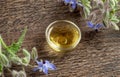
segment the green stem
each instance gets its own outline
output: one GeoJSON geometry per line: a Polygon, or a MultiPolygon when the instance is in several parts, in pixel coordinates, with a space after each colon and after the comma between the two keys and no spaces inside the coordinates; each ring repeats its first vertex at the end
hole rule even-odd
{"type": "Polygon", "coordinates": [[[34,68],[32,67],[36,67],[29,64],[28,66],[34,68]]]}
{"type": "Polygon", "coordinates": [[[11,73],[12,72],[8,67],[7,70],[11,73]]]}
{"type": "Polygon", "coordinates": [[[116,12],[120,11],[120,9],[118,9],[116,10],[114,11],[116,12]]]}
{"type": "Polygon", "coordinates": [[[24,65],[23,67],[22,65],[22,70],[25,71],[24,65]]]}
{"type": "Polygon", "coordinates": [[[0,40],[2,44],[4,47],[5,48],[7,49],[7,47],[1,36],[0,35],[0,40]]]}
{"type": "Polygon", "coordinates": [[[4,75],[4,70],[2,73],[2,77],[6,77],[4,75]]]}
{"type": "Polygon", "coordinates": [[[2,52],[1,41],[0,42],[0,55],[2,52]]]}

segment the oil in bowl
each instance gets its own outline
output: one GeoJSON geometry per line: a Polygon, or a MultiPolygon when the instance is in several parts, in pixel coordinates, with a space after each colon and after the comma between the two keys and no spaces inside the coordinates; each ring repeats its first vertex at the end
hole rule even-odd
{"type": "Polygon", "coordinates": [[[61,51],[66,51],[71,50],[75,48],[79,42],[81,38],[81,32],[79,28],[77,27],[78,26],[73,23],[73,22],[66,20],[60,20],[52,22],[47,28],[46,31],[46,37],[47,41],[50,46],[51,47],[55,50],[61,52],[59,51],[63,52],[61,51]]]}

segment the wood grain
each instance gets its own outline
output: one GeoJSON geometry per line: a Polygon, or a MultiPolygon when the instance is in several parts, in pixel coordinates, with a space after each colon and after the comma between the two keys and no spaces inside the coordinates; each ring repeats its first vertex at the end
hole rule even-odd
{"type": "MultiPolygon", "coordinates": [[[[49,75],[47,76],[42,73],[36,72],[32,72],[32,68],[30,68],[26,67],[27,71],[26,71],[28,76],[26,77],[120,77],[120,31],[108,30],[104,29],[97,33],[86,27],[85,21],[82,20],[78,14],[73,13],[69,13],[67,6],[63,6],[65,5],[61,2],[58,2],[58,0],[0,0],[0,33],[4,39],[9,46],[12,42],[17,40],[25,26],[28,26],[28,31],[23,44],[22,47],[26,48],[27,49],[31,51],[32,47],[36,46],[39,52],[39,59],[47,59],[51,61],[54,60],[55,65],[57,66],[57,70],[55,71],[49,71],[49,75]],[[48,25],[52,22],[56,20],[62,20],[60,19],[64,19],[72,21],[78,25],[82,32],[82,39],[77,47],[73,51],[66,53],[57,53],[49,47],[45,39],[45,30],[48,25]]],[[[12,77],[7,72],[5,77],[12,77]]],[[[12,68],[16,68],[19,66],[15,66],[12,68]]]]}

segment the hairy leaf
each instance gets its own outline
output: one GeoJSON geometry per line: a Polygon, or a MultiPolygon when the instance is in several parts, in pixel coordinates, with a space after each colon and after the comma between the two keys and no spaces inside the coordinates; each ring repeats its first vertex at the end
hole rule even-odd
{"type": "Polygon", "coordinates": [[[118,26],[115,22],[111,22],[111,24],[112,24],[114,29],[117,30],[119,30],[119,27],[118,26]]]}
{"type": "Polygon", "coordinates": [[[36,48],[34,46],[32,49],[31,55],[31,59],[36,60],[38,57],[38,53],[36,48]]]}
{"type": "Polygon", "coordinates": [[[18,65],[21,65],[22,64],[22,60],[17,56],[12,56],[14,57],[10,57],[10,60],[14,63],[18,65]]]}
{"type": "Polygon", "coordinates": [[[90,16],[90,11],[92,7],[91,8],[90,1],[88,0],[78,0],[83,4],[84,10],[84,14],[85,16],[83,17],[87,18],[88,16],[89,14],[90,16]]]}
{"type": "Polygon", "coordinates": [[[26,72],[24,71],[19,71],[19,77],[27,77],[26,72]]]}
{"type": "Polygon", "coordinates": [[[13,43],[10,47],[9,45],[9,50],[14,53],[17,53],[21,46],[25,36],[27,29],[27,27],[26,27],[23,32],[22,34],[16,43],[13,43]]]}
{"type": "Polygon", "coordinates": [[[30,57],[31,57],[29,52],[25,49],[23,49],[23,53],[25,56],[22,60],[23,65],[27,66],[28,65],[30,61],[30,57]]]}
{"type": "Polygon", "coordinates": [[[10,66],[9,61],[5,55],[1,53],[0,56],[0,64],[5,67],[9,67],[10,66]]]}

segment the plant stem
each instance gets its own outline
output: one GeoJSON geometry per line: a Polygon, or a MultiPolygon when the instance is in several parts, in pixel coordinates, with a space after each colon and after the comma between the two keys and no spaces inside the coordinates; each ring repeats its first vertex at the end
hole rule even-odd
{"type": "Polygon", "coordinates": [[[6,77],[4,75],[4,70],[2,73],[2,77],[6,77]]]}
{"type": "Polygon", "coordinates": [[[3,40],[1,36],[0,35],[0,40],[2,44],[4,47],[5,48],[7,48],[7,46],[3,40]]]}
{"type": "Polygon", "coordinates": [[[1,41],[0,42],[0,55],[2,52],[1,41]]]}
{"type": "Polygon", "coordinates": [[[31,67],[35,67],[29,64],[28,66],[31,67]]]}
{"type": "Polygon", "coordinates": [[[7,70],[11,73],[12,72],[8,67],[7,70]]]}

